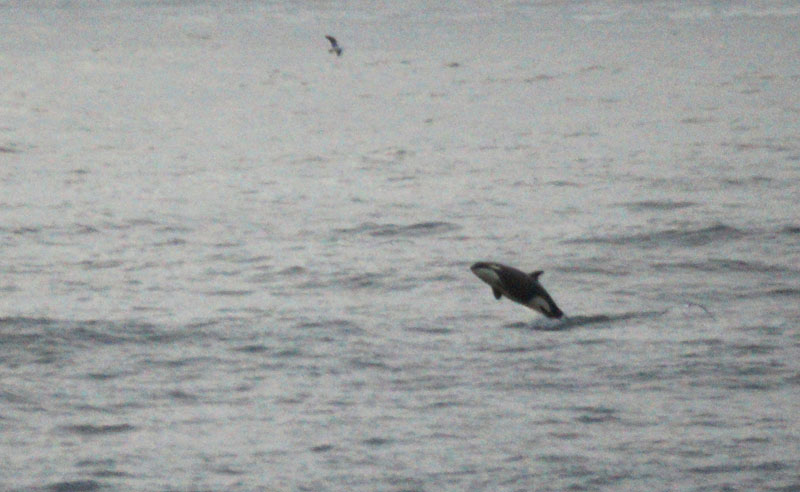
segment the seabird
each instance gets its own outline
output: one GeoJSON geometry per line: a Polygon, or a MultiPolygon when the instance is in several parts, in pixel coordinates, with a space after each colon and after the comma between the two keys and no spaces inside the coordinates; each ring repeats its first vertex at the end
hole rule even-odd
{"type": "Polygon", "coordinates": [[[326,39],[331,43],[331,49],[329,49],[330,54],[331,53],[335,53],[337,56],[341,56],[343,50],[342,49],[338,44],[336,39],[332,36],[328,35],[325,35],[326,39]]]}
{"type": "Polygon", "coordinates": [[[508,266],[493,262],[479,262],[472,265],[470,269],[477,276],[491,287],[495,298],[499,300],[504,295],[511,300],[526,306],[550,318],[561,318],[564,314],[558,307],[543,286],[538,282],[538,278],[544,271],[535,271],[529,274],[508,266]]]}

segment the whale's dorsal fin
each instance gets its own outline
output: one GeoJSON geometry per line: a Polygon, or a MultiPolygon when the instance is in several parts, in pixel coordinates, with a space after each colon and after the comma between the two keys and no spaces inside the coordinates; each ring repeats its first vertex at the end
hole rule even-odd
{"type": "Polygon", "coordinates": [[[529,275],[535,280],[538,280],[538,278],[543,272],[542,270],[538,270],[538,271],[531,272],[529,275]]]}
{"type": "Polygon", "coordinates": [[[502,295],[501,291],[497,288],[496,287],[492,287],[493,295],[494,293],[495,298],[499,300],[500,299],[502,295]]]}

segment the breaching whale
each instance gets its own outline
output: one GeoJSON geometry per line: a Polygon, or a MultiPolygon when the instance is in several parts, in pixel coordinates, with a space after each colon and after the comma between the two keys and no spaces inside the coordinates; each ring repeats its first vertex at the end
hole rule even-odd
{"type": "Polygon", "coordinates": [[[470,267],[472,272],[491,287],[495,298],[499,300],[503,295],[513,301],[526,306],[550,318],[561,318],[564,314],[555,303],[551,297],[537,279],[544,271],[536,271],[529,274],[508,266],[493,262],[477,262],[470,267]]]}
{"type": "Polygon", "coordinates": [[[343,50],[342,49],[338,44],[336,39],[333,36],[327,35],[324,37],[330,42],[331,46],[329,50],[330,53],[334,53],[338,56],[341,56],[343,50]]]}

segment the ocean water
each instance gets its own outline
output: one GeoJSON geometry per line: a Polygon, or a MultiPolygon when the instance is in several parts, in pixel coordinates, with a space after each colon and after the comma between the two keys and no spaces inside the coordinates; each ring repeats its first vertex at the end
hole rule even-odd
{"type": "Polygon", "coordinates": [[[323,491],[800,490],[800,44],[800,4],[788,1],[464,2],[356,2],[0,1],[0,410],[0,491],[323,491]],[[482,259],[545,272],[541,280],[568,318],[553,321],[493,295],[468,267],[482,259]],[[340,58],[329,54],[324,34],[335,34],[345,51],[340,58]]]}

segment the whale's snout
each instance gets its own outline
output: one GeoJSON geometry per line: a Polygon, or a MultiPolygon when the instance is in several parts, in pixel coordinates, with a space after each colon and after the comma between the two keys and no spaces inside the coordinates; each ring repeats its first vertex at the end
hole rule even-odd
{"type": "Polygon", "coordinates": [[[501,285],[501,280],[497,270],[492,268],[490,264],[483,262],[479,262],[474,264],[470,267],[471,271],[478,277],[486,283],[493,287],[497,287],[501,285]]]}

